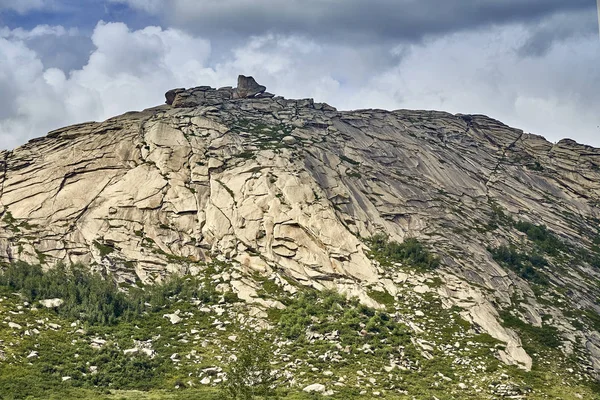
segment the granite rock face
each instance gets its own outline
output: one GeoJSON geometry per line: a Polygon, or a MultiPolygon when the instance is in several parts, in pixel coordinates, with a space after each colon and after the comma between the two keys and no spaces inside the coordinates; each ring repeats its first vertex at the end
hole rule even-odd
{"type": "Polygon", "coordinates": [[[241,75],[238,78],[238,85],[234,93],[234,97],[239,98],[248,98],[255,97],[262,94],[266,91],[266,87],[258,84],[253,77],[248,77],[241,75]]]}
{"type": "MultiPolygon", "coordinates": [[[[373,286],[393,294],[397,283],[370,257],[363,239],[382,231],[398,242],[413,236],[427,244],[442,259],[442,267],[433,274],[443,282],[437,290],[447,307],[462,307],[464,319],[507,345],[501,353],[502,360],[529,370],[532,362],[516,333],[500,324],[499,311],[508,310],[526,322],[538,325],[545,315],[560,330],[567,355],[578,345],[586,350],[583,362],[592,374],[600,372],[600,335],[589,327],[576,330],[560,305],[598,313],[599,271],[588,262],[542,266],[548,283],[543,294],[521,276],[495,262],[488,249],[511,243],[525,243],[526,236],[510,225],[499,223],[499,214],[544,226],[574,250],[593,252],[600,219],[600,150],[567,140],[554,144],[481,115],[454,115],[436,111],[382,110],[341,111],[312,99],[292,100],[271,96],[251,78],[240,77],[239,87],[177,89],[167,92],[165,105],[112,118],[63,128],[11,151],[0,151],[0,261],[9,262],[19,260],[51,266],[59,262],[82,263],[116,275],[121,282],[156,282],[170,273],[197,273],[197,262],[220,257],[262,274],[278,273],[313,288],[335,288],[373,306],[378,306],[365,289],[373,286]]],[[[239,282],[240,295],[251,289],[239,282]]]]}

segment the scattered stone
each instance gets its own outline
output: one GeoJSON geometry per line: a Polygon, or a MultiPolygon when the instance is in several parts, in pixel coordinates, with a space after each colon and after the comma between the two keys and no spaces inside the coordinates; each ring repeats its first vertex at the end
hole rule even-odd
{"type": "Polygon", "coordinates": [[[61,306],[64,302],[64,300],[59,298],[53,298],[55,299],[50,299],[40,300],[39,302],[43,307],[50,308],[56,308],[61,306]]]}
{"type": "Polygon", "coordinates": [[[18,330],[22,329],[22,326],[18,324],[13,322],[9,322],[8,324],[9,328],[14,329],[20,329],[18,330]]]}
{"type": "Polygon", "coordinates": [[[211,383],[211,379],[209,377],[205,377],[199,382],[204,385],[209,385],[211,383]]]}
{"type": "Polygon", "coordinates": [[[173,325],[176,324],[180,323],[182,320],[182,318],[176,313],[172,314],[167,314],[163,315],[164,318],[168,318],[173,325]]]}
{"type": "Polygon", "coordinates": [[[326,389],[326,388],[324,385],[320,384],[313,384],[303,388],[303,391],[309,393],[324,393],[326,389]]]}

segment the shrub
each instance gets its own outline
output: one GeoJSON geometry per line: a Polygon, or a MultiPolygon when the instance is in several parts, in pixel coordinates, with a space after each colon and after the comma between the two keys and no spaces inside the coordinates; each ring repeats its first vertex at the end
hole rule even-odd
{"type": "Polygon", "coordinates": [[[542,285],[548,285],[549,281],[543,274],[538,271],[538,268],[548,265],[547,259],[538,254],[528,254],[517,251],[515,247],[511,246],[501,246],[497,248],[488,248],[494,259],[495,260],[506,267],[512,270],[523,279],[542,285]]]}
{"type": "Polygon", "coordinates": [[[114,282],[99,275],[90,272],[80,265],[75,265],[71,267],[60,265],[44,273],[40,266],[34,266],[23,263],[15,263],[6,267],[0,277],[0,285],[18,292],[31,302],[52,298],[61,298],[65,302],[56,310],[63,317],[80,319],[91,324],[111,325],[127,312],[137,310],[138,305],[134,302],[129,301],[124,293],[120,292],[114,282]]]}
{"type": "Polygon", "coordinates": [[[271,366],[271,343],[258,333],[253,331],[243,331],[238,340],[237,352],[226,368],[227,374],[227,378],[223,388],[227,398],[234,400],[251,400],[259,396],[263,398],[275,397],[275,384],[277,377],[273,372],[271,366]]]}
{"type": "Polygon", "coordinates": [[[408,263],[413,266],[425,270],[431,270],[437,268],[440,263],[438,258],[433,255],[415,238],[407,238],[404,242],[400,243],[394,241],[390,241],[386,235],[382,234],[376,234],[367,241],[371,249],[372,255],[379,261],[384,263],[397,262],[408,263]]]}
{"type": "Polygon", "coordinates": [[[506,311],[502,311],[500,314],[505,326],[518,330],[521,334],[525,336],[529,342],[529,346],[528,347],[552,349],[558,348],[561,344],[561,342],[558,329],[552,326],[544,325],[542,327],[538,327],[525,323],[519,318],[506,311]]]}
{"type": "Polygon", "coordinates": [[[567,251],[568,247],[543,225],[537,225],[523,221],[518,221],[513,225],[516,229],[526,234],[529,240],[535,243],[538,248],[549,255],[554,256],[558,255],[560,251],[567,251]]]}

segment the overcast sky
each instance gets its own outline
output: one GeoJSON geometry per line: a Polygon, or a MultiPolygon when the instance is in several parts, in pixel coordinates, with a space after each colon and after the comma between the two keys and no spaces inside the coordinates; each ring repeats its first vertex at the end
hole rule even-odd
{"type": "Polygon", "coordinates": [[[214,87],[235,85],[237,74],[252,75],[271,92],[290,98],[312,97],[342,109],[373,108],[437,109],[451,112],[485,114],[554,142],[566,137],[600,148],[600,41],[595,0],[0,0],[0,149],[13,148],[58,127],[79,122],[104,119],[131,110],[138,110],[163,103],[163,93],[171,88],[210,85],[214,87]]]}

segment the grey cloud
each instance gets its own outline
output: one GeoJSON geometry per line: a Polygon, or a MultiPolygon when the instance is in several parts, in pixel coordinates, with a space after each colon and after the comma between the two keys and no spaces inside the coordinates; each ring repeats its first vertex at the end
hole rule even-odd
{"type": "Polygon", "coordinates": [[[14,11],[23,14],[32,10],[38,10],[47,8],[55,6],[54,0],[0,0],[0,11],[6,9],[14,11]]]}
{"type": "Polygon", "coordinates": [[[577,12],[575,13],[563,13],[555,15],[528,26],[530,35],[523,45],[518,50],[519,55],[526,57],[531,56],[539,57],[544,55],[551,49],[552,45],[558,42],[562,42],[572,37],[593,34],[597,34],[598,26],[598,21],[595,13],[587,12],[577,12]]]}
{"type": "MultiPolygon", "coordinates": [[[[436,35],[498,24],[537,21],[557,13],[572,12],[584,10],[594,14],[593,0],[380,0],[346,0],[342,2],[333,0],[289,0],[285,1],[265,0],[248,1],[244,0],[199,1],[195,0],[171,0],[166,2],[163,10],[169,22],[182,26],[191,31],[205,35],[254,35],[266,32],[275,32],[287,34],[303,34],[344,41],[397,40],[416,41],[428,35],[436,35]]],[[[141,0],[123,0],[138,6],[141,0]]]]}
{"type": "Polygon", "coordinates": [[[28,47],[37,52],[45,68],[58,68],[66,72],[81,68],[87,61],[89,55],[93,49],[92,43],[89,37],[81,36],[74,36],[59,38],[48,36],[42,36],[28,40],[28,47]]]}
{"type": "Polygon", "coordinates": [[[89,55],[93,49],[93,44],[89,36],[74,28],[68,30],[62,26],[39,25],[30,31],[19,28],[12,30],[6,28],[0,29],[0,36],[9,40],[18,40],[23,41],[28,48],[36,53],[45,68],[57,68],[67,72],[72,70],[81,68],[87,61],[89,55]]]}

